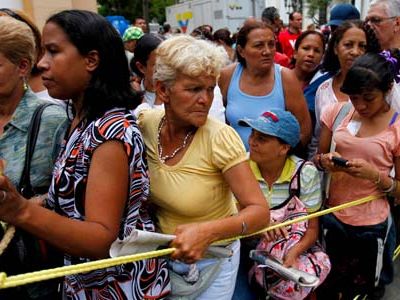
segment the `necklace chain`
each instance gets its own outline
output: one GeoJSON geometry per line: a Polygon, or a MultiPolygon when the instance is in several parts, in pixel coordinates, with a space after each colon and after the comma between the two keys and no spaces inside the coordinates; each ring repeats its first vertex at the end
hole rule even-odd
{"type": "Polygon", "coordinates": [[[189,139],[192,135],[194,131],[189,131],[184,138],[182,144],[175,149],[171,154],[167,155],[163,155],[163,150],[161,142],[161,131],[163,126],[165,122],[165,115],[161,120],[160,124],[159,124],[157,137],[158,149],[158,156],[160,160],[162,163],[175,157],[178,152],[186,147],[189,139]]]}

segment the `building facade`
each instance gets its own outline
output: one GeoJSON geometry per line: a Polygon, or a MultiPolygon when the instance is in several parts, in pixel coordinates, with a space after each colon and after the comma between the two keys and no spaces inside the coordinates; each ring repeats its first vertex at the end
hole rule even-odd
{"type": "Polygon", "coordinates": [[[0,0],[0,7],[5,8],[16,9],[22,11],[26,14],[31,17],[40,30],[42,28],[47,18],[51,15],[59,11],[67,9],[83,9],[92,11],[97,12],[97,5],[96,0],[0,0]]]}

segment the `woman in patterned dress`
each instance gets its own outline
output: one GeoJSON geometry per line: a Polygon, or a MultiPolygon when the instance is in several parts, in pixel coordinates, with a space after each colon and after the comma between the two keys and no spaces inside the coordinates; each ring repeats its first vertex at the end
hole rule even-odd
{"type": "MultiPolygon", "coordinates": [[[[60,99],[71,100],[73,108],[73,119],[54,169],[47,205],[51,210],[32,204],[20,196],[6,177],[0,177],[0,219],[20,227],[45,240],[64,251],[64,265],[69,265],[108,257],[110,245],[117,237],[123,239],[135,228],[152,231],[154,227],[142,204],[147,199],[149,188],[143,141],[134,118],[130,112],[140,100],[131,90],[129,82],[129,73],[122,42],[114,28],[101,16],[87,11],[69,10],[55,14],[48,19],[43,30],[43,43],[46,51],[38,66],[43,70],[42,77],[51,96],[60,99]]],[[[65,276],[62,296],[67,299],[157,299],[165,297],[169,291],[169,281],[164,260],[149,259],[141,261],[80,274],[65,276]]]]}

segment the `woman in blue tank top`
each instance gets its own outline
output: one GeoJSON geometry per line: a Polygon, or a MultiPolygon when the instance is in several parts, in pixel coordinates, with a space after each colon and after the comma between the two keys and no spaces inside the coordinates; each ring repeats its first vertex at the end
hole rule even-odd
{"type": "Polygon", "coordinates": [[[223,95],[226,108],[226,116],[229,123],[239,134],[247,150],[248,148],[248,139],[250,132],[249,128],[240,127],[238,124],[239,119],[246,118],[255,118],[264,111],[274,108],[286,109],[294,114],[298,120],[301,126],[301,143],[304,147],[309,140],[311,133],[311,122],[306,103],[299,83],[297,79],[289,70],[274,63],[275,45],[275,39],[272,29],[267,25],[255,19],[249,19],[238,32],[237,46],[236,50],[239,63],[229,65],[222,71],[219,84],[223,95]]]}

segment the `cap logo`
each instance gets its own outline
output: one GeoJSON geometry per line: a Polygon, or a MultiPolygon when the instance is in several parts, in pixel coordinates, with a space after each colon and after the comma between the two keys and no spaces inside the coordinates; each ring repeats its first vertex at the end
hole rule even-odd
{"type": "Polygon", "coordinates": [[[270,118],[273,122],[278,122],[279,120],[278,116],[275,114],[269,111],[265,112],[261,115],[266,118],[270,118]]]}

